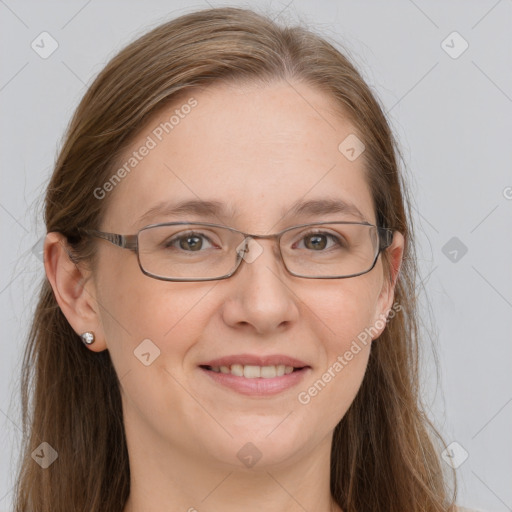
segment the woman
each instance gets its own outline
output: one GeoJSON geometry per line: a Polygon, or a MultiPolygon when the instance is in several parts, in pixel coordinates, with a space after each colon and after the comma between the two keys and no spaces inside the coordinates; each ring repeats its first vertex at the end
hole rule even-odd
{"type": "Polygon", "coordinates": [[[45,215],[47,230],[44,253],[46,275],[25,356],[23,386],[26,445],[17,488],[16,511],[124,511],[196,510],[335,511],[447,511],[456,509],[437,454],[444,448],[423,412],[418,394],[415,261],[410,220],[394,139],[377,100],[351,63],[327,41],[302,28],[283,28],[250,10],[221,8],[191,13],[160,26],[128,46],[108,64],[89,89],[75,113],[47,191],[45,215]],[[27,388],[34,382],[32,403],[27,388]]]}

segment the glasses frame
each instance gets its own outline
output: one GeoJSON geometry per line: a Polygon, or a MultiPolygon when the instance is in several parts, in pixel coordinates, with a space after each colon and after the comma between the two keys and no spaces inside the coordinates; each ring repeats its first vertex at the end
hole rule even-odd
{"type": "Polygon", "coordinates": [[[370,272],[375,266],[381,252],[388,248],[392,244],[394,229],[376,226],[367,222],[337,221],[324,221],[297,225],[285,229],[275,234],[263,235],[250,234],[225,225],[203,222],[180,221],[151,224],[143,227],[135,234],[126,235],[101,231],[93,229],[77,228],[80,233],[106,240],[119,247],[136,253],[139,267],[144,275],[152,278],[165,281],[182,282],[197,282],[227,279],[235,274],[244,259],[243,255],[247,252],[247,245],[250,239],[272,239],[277,242],[281,261],[287,272],[293,276],[308,279],[342,279],[359,276],[370,272]],[[244,236],[245,245],[243,250],[238,251],[234,269],[229,273],[219,277],[211,278],[170,278],[157,275],[147,271],[140,262],[138,236],[143,231],[155,227],[171,225],[188,225],[224,228],[244,236]],[[362,225],[377,228],[379,242],[373,262],[369,269],[361,272],[344,276],[304,276],[293,272],[289,270],[282,254],[280,242],[282,236],[287,232],[298,228],[321,225],[326,224],[339,224],[362,225]]]}

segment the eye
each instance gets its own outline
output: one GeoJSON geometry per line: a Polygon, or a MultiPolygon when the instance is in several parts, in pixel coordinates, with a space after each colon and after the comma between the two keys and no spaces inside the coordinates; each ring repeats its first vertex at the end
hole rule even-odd
{"type": "MultiPolygon", "coordinates": [[[[331,249],[334,247],[338,247],[338,248],[347,246],[344,239],[338,236],[331,233],[323,232],[310,232],[302,237],[299,243],[304,243],[304,247],[312,250],[316,252],[321,252],[325,249],[331,249]],[[330,240],[332,245],[328,245],[330,240]]],[[[294,244],[293,248],[297,248],[297,244],[294,244]]]]}
{"type": "Polygon", "coordinates": [[[200,233],[192,232],[191,233],[181,234],[170,239],[164,242],[164,248],[176,248],[184,251],[191,252],[200,252],[203,248],[207,249],[214,246],[210,239],[205,235],[200,233]],[[204,247],[205,243],[209,245],[209,246],[204,247]]]}

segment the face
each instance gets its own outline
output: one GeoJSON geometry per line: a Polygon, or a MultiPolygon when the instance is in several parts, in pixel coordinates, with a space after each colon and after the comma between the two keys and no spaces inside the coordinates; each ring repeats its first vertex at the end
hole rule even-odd
{"type": "MultiPolygon", "coordinates": [[[[126,431],[145,444],[145,449],[157,452],[170,448],[204,464],[243,468],[240,454],[261,456],[257,467],[292,464],[331,439],[332,430],[345,414],[360,387],[366,369],[371,343],[353,342],[370,327],[374,338],[384,329],[382,317],[392,305],[392,293],[380,257],[372,272],[348,279],[305,279],[287,274],[273,240],[257,240],[261,253],[253,262],[245,261],[230,279],[202,282],[165,282],[142,274],[135,254],[98,239],[99,260],[90,285],[98,304],[98,346],[108,348],[121,383],[126,431]],[[231,364],[250,362],[269,367],[281,360],[287,365],[305,369],[269,379],[251,379],[206,369],[201,365],[226,357],[231,364]]],[[[181,221],[222,223],[251,234],[272,234],[298,224],[328,220],[365,221],[375,224],[376,219],[362,157],[350,162],[337,148],[354,130],[349,122],[336,115],[328,97],[302,84],[278,83],[262,87],[220,85],[194,92],[152,119],[120,161],[120,166],[138,151],[140,160],[113,189],[101,230],[131,235],[150,223],[181,221]],[[228,212],[211,215],[193,213],[174,215],[163,212],[140,218],[158,203],[174,204],[189,200],[221,201],[228,212]],[[337,199],[357,207],[362,218],[352,211],[300,215],[290,214],[294,202],[337,199]],[[161,126],[177,111],[172,130],[161,126]]],[[[391,251],[400,253],[396,236],[391,251]]]]}

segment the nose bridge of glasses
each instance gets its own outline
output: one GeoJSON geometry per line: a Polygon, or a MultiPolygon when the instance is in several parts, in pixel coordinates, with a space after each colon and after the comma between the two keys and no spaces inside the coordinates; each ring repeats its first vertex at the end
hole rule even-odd
{"type": "Polygon", "coordinates": [[[252,263],[270,248],[270,249],[274,256],[278,258],[281,253],[278,242],[279,234],[261,235],[244,233],[244,239],[236,248],[237,252],[245,262],[252,263]]]}

